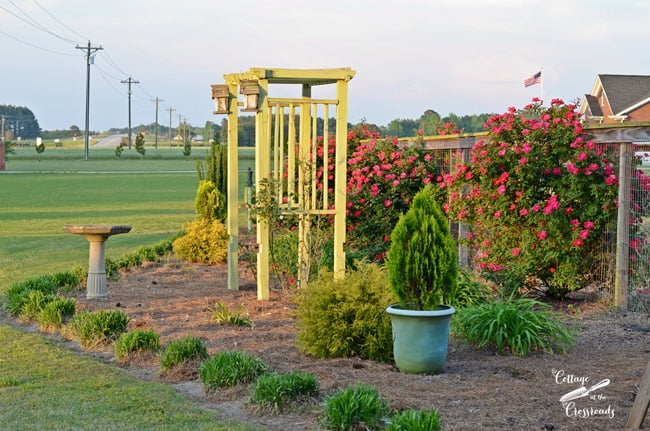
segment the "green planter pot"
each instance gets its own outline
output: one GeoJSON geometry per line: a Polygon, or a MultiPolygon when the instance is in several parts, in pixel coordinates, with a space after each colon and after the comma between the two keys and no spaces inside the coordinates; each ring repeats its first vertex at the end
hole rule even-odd
{"type": "Polygon", "coordinates": [[[426,311],[403,309],[396,305],[391,305],[385,310],[391,316],[394,347],[394,357],[396,365],[401,372],[417,374],[433,374],[442,372],[448,353],[449,334],[451,317],[456,310],[451,306],[441,305],[439,309],[426,311]]]}

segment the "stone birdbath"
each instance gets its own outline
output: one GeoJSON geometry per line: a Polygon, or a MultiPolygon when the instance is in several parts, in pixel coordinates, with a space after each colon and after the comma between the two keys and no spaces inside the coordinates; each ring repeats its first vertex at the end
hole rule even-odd
{"type": "Polygon", "coordinates": [[[67,225],[62,228],[67,233],[82,235],[89,241],[89,267],[87,281],[87,299],[107,299],[107,285],[105,265],[105,243],[108,238],[113,235],[127,233],[131,230],[131,226],[123,225],[67,225]]]}

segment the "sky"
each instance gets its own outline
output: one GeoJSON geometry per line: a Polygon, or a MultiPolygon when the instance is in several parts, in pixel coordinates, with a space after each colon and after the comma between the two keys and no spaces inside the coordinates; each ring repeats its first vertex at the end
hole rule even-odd
{"type": "MultiPolygon", "coordinates": [[[[67,129],[72,125],[85,128],[86,58],[77,45],[101,46],[90,70],[90,130],[100,131],[128,125],[128,85],[120,82],[130,77],[140,83],[132,85],[132,125],[155,122],[155,97],[163,100],[158,107],[159,123],[169,125],[169,108],[173,108],[172,127],[176,127],[180,115],[196,127],[208,121],[220,122],[223,117],[214,115],[209,84],[223,83],[223,74],[243,72],[251,68],[327,68],[350,67],[357,72],[349,85],[349,121],[387,125],[393,118],[418,118],[429,108],[441,114],[503,113],[509,106],[522,107],[534,97],[575,101],[591,91],[597,74],[628,74],[649,75],[650,0],[330,0],[319,2],[304,0],[184,0],[0,0],[0,104],[26,106],[34,112],[43,130],[67,129]],[[524,88],[523,80],[543,69],[543,84],[524,88]]],[[[299,88],[271,88],[270,96],[298,96],[299,88]]],[[[334,85],[314,92],[314,97],[334,96],[334,85]]]]}

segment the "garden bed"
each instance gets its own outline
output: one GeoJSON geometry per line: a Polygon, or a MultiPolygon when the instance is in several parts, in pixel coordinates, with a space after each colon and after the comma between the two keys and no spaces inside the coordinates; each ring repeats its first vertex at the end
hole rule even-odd
{"type": "MultiPolygon", "coordinates": [[[[242,269],[240,291],[227,290],[227,266],[209,266],[170,260],[163,264],[154,264],[123,274],[119,281],[109,283],[109,301],[87,301],[83,293],[77,296],[78,309],[120,308],[129,315],[131,328],[153,329],[159,333],[163,344],[188,334],[204,339],[210,353],[225,350],[243,350],[258,356],[279,372],[298,370],[315,373],[324,393],[360,381],[376,386],[393,408],[439,409],[445,425],[443,429],[456,430],[498,429],[529,430],[537,429],[606,430],[623,428],[650,352],[650,333],[626,329],[630,326],[648,328],[650,320],[646,314],[610,311],[603,305],[585,302],[562,308],[571,324],[580,329],[575,348],[563,355],[535,353],[526,358],[496,355],[494,351],[477,349],[452,340],[445,373],[433,376],[408,375],[399,373],[393,365],[354,358],[316,359],[303,354],[296,349],[295,305],[289,296],[277,290],[272,291],[270,301],[257,301],[254,281],[242,269]],[[219,301],[234,310],[241,305],[254,322],[254,328],[224,326],[211,322],[209,309],[219,301]],[[611,383],[588,397],[575,400],[574,410],[566,410],[558,400],[565,394],[580,387],[581,378],[588,378],[587,387],[608,378],[611,383]]],[[[199,379],[168,382],[203,406],[219,410],[239,420],[278,430],[296,430],[317,429],[318,405],[303,405],[286,414],[278,415],[258,412],[246,405],[250,388],[242,387],[206,395],[199,379]]],[[[140,358],[126,367],[136,376],[149,380],[160,380],[156,358],[140,358]]]]}

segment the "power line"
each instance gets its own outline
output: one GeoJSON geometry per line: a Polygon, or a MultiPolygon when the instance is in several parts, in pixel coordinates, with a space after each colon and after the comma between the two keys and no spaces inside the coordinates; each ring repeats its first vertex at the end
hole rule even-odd
{"type": "Polygon", "coordinates": [[[41,47],[37,45],[27,42],[16,37],[1,30],[0,29],[0,34],[31,47],[47,52],[59,55],[66,56],[73,56],[77,57],[79,55],[73,54],[60,52],[41,47]]]}
{"type": "Polygon", "coordinates": [[[139,84],[139,86],[146,95],[150,98],[153,98],[156,97],[152,95],[148,92],[146,90],[142,84],[139,84]]]}
{"type": "Polygon", "coordinates": [[[87,40],[90,38],[87,38],[65,24],[57,18],[40,4],[37,0],[33,0],[36,5],[45,12],[53,19],[67,29],[76,35],[82,38],[82,40],[87,40]]]}
{"type": "Polygon", "coordinates": [[[0,9],[2,9],[13,16],[31,26],[35,28],[51,35],[57,38],[70,43],[78,43],[77,41],[63,37],[49,30],[31,18],[10,0],[9,0],[15,7],[29,18],[28,20],[18,15],[0,4],[0,9]],[[30,22],[30,20],[34,22],[30,22]]]}
{"type": "Polygon", "coordinates": [[[120,68],[119,67],[108,53],[109,52],[103,51],[103,52],[99,54],[103,56],[112,67],[123,75],[127,76],[129,75],[120,68]]]}

